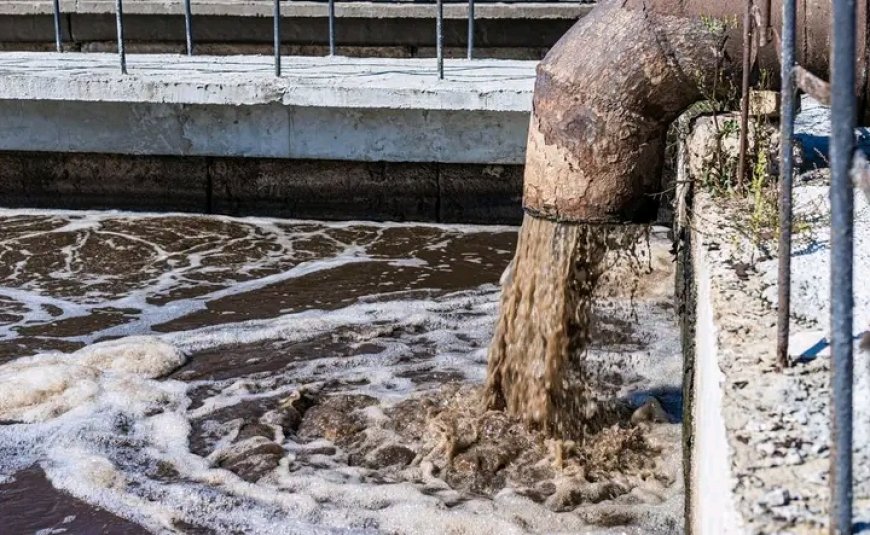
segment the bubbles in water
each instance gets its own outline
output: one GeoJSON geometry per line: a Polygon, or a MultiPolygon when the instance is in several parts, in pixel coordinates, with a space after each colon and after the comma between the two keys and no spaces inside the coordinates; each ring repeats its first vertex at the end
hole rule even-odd
{"type": "Polygon", "coordinates": [[[599,281],[607,268],[608,253],[637,260],[633,252],[639,240],[647,231],[645,227],[567,224],[525,216],[511,273],[503,288],[500,315],[490,350],[484,403],[487,408],[504,410],[551,435],[567,439],[579,438],[590,432],[595,432],[619,418],[620,408],[613,400],[617,390],[603,378],[609,371],[590,364],[586,358],[590,335],[592,307],[599,281]]]}

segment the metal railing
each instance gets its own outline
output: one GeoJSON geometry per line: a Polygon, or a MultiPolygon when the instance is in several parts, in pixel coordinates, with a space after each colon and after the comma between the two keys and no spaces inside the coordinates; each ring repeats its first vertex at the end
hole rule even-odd
{"type": "Polygon", "coordinates": [[[831,424],[832,442],[830,468],[830,533],[842,535],[852,532],[853,472],[852,448],[853,436],[853,271],[854,185],[866,180],[870,199],[870,166],[855,146],[856,110],[856,0],[833,0],[832,20],[831,83],[822,81],[796,62],[796,0],[782,0],[782,27],[779,36],[770,26],[770,0],[746,0],[744,26],[741,132],[738,172],[741,182],[745,171],[746,143],[748,135],[749,81],[748,72],[752,50],[752,25],[756,26],[760,46],[772,38],[779,49],[781,65],[780,182],[779,187],[778,308],[776,362],[779,369],[789,367],[789,335],[790,331],[794,156],[793,145],[797,90],[802,90],[820,102],[831,106],[830,192],[831,212],[830,330],[831,364],[831,424]]]}
{"type": "Polygon", "coordinates": [[[830,191],[831,214],[830,273],[831,423],[832,444],[830,462],[830,533],[842,535],[852,532],[853,472],[852,446],[853,440],[853,341],[854,183],[861,183],[852,177],[870,175],[866,160],[855,147],[856,109],[856,0],[833,0],[832,20],[831,79],[830,84],[816,77],[795,61],[797,0],[783,0],[781,36],[771,30],[763,16],[766,6],[768,15],[770,0],[763,0],[760,10],[756,8],[754,21],[763,35],[770,30],[779,49],[781,62],[781,121],[779,222],[777,367],[784,368],[789,365],[789,343],[794,161],[793,144],[797,89],[831,106],[830,191]]]}
{"type": "MultiPolygon", "coordinates": [[[[435,5],[436,27],[435,31],[436,51],[436,69],[439,80],[444,78],[444,15],[443,0],[436,0],[435,5]]],[[[282,72],[281,59],[281,0],[274,0],[273,15],[273,31],[274,65],[275,76],[280,77],[282,72]]],[[[127,69],[124,33],[123,0],[115,0],[116,28],[121,74],[127,74],[127,69]]],[[[194,42],[191,0],[183,0],[186,52],[191,57],[194,53],[194,42]]],[[[335,0],[327,0],[327,7],[329,56],[336,56],[336,20],[335,0]]],[[[467,59],[474,59],[475,9],[475,0],[468,0],[467,21],[467,59]]],[[[59,0],[53,0],[53,12],[56,51],[63,52],[61,13],[59,0]]]]}
{"type": "Polygon", "coordinates": [[[856,48],[855,27],[856,5],[854,0],[833,0],[832,25],[831,80],[829,84],[816,78],[795,61],[796,0],[785,0],[783,4],[783,25],[781,47],[783,80],[782,87],[781,155],[783,164],[781,172],[779,278],[780,291],[779,314],[778,359],[787,366],[790,310],[790,272],[792,215],[794,99],[798,88],[831,106],[830,191],[831,214],[830,329],[831,364],[831,425],[832,441],[830,471],[830,533],[835,534],[852,534],[853,469],[852,449],[853,437],[853,260],[854,194],[852,174],[854,163],[865,159],[856,157],[855,148],[856,108],[856,48]]]}

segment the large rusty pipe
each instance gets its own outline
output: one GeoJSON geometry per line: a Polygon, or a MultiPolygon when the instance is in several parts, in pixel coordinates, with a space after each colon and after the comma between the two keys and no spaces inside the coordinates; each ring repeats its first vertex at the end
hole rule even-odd
{"type": "MultiPolygon", "coordinates": [[[[561,221],[594,222],[647,222],[656,215],[667,128],[691,103],[740,85],[743,0],[604,0],[564,35],[538,66],[527,150],[524,186],[524,209],[533,215],[561,221]]],[[[831,5],[829,0],[798,0],[797,59],[808,71],[828,79],[831,5]]],[[[861,2],[857,19],[859,73],[865,73],[867,9],[861,2]]],[[[772,44],[757,53],[758,66],[778,79],[778,56],[772,44]]],[[[782,0],[772,0],[772,27],[779,28],[782,0]]],[[[862,104],[867,101],[866,76],[860,78],[857,90],[862,104]]]]}

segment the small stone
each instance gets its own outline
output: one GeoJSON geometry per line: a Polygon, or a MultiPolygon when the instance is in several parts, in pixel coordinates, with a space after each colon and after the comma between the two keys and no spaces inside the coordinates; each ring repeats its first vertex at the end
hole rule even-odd
{"type": "Polygon", "coordinates": [[[366,465],[370,468],[377,469],[395,466],[404,467],[410,464],[416,456],[415,452],[408,448],[403,446],[394,444],[385,446],[372,452],[367,456],[366,465]]]}
{"type": "Polygon", "coordinates": [[[765,505],[769,507],[778,507],[787,505],[792,500],[787,489],[776,489],[767,493],[760,498],[758,502],[762,505],[765,505]]]}
{"type": "Polygon", "coordinates": [[[778,91],[760,90],[751,90],[749,96],[749,111],[751,116],[772,117],[770,118],[779,117],[781,106],[780,94],[778,91]]]}
{"type": "Polygon", "coordinates": [[[633,412],[631,417],[631,421],[634,425],[642,422],[663,423],[669,423],[670,419],[668,415],[664,410],[659,401],[655,398],[651,398],[633,412]]]}
{"type": "Polygon", "coordinates": [[[255,482],[263,476],[276,468],[285,454],[284,450],[279,444],[260,436],[256,436],[234,444],[222,454],[217,465],[234,473],[248,482],[255,482]]]}

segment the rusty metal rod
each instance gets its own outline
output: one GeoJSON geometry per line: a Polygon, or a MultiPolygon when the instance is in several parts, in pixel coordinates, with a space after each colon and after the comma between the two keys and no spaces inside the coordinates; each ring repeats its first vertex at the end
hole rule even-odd
{"type": "Polygon", "coordinates": [[[854,191],[850,174],[855,147],[856,107],[856,0],[833,0],[831,75],[831,145],[830,154],[831,176],[830,196],[831,206],[831,266],[830,277],[831,299],[831,426],[833,442],[830,456],[831,512],[829,530],[832,535],[852,534],[853,469],[852,458],[853,436],[853,285],[853,249],[854,191]]]}
{"type": "Polygon", "coordinates": [[[53,16],[55,39],[56,48],[57,52],[63,52],[62,44],[61,21],[61,16],[60,9],[59,0],[53,0],[53,16]]]}
{"type": "Polygon", "coordinates": [[[467,59],[473,59],[474,39],[475,17],[475,0],[468,0],[468,8],[467,45],[467,59]]]}
{"type": "Polygon", "coordinates": [[[329,48],[329,55],[333,57],[336,53],[335,24],[335,0],[328,0],[328,26],[329,48]]]}
{"type": "Polygon", "coordinates": [[[123,11],[122,0],[115,0],[116,8],[116,26],[118,49],[121,71],[122,74],[127,74],[127,70],[125,48],[124,38],[123,17],[123,11]]]}
{"type": "Polygon", "coordinates": [[[758,48],[762,48],[768,44],[770,37],[771,25],[770,21],[771,9],[771,0],[760,0],[759,15],[759,19],[757,24],[758,34],[758,48]]]}
{"type": "Polygon", "coordinates": [[[739,191],[743,191],[746,174],[746,155],[748,143],[749,107],[750,69],[752,41],[752,0],[745,0],[745,6],[743,24],[742,73],[741,96],[741,106],[737,176],[737,187],[739,191]]]}
{"type": "Polygon", "coordinates": [[[192,19],[191,0],[184,0],[185,31],[186,41],[186,47],[187,55],[189,56],[193,55],[192,19]]]}
{"type": "Polygon", "coordinates": [[[790,327],[790,301],[792,233],[792,223],[793,211],[792,207],[793,157],[793,141],[796,92],[794,86],[795,45],[796,31],[796,0],[783,0],[782,8],[783,14],[781,42],[781,103],[782,109],[780,131],[779,225],[780,234],[778,248],[778,313],[776,363],[779,370],[789,366],[788,356],[790,327]]]}
{"type": "Polygon", "coordinates": [[[280,0],[274,0],[273,15],[273,36],[274,58],[274,70],[276,78],[281,76],[281,31],[280,27],[281,23],[281,19],[280,0]]]}
{"type": "Polygon", "coordinates": [[[444,76],[443,38],[443,0],[437,0],[436,7],[436,52],[437,62],[438,78],[443,80],[444,76]]]}

